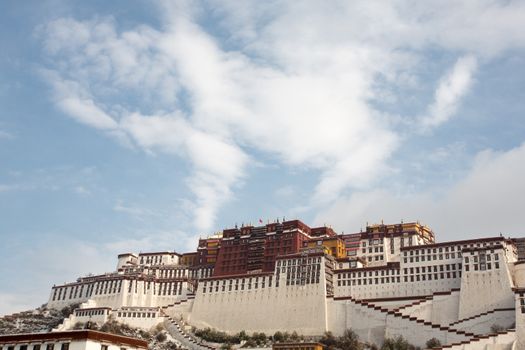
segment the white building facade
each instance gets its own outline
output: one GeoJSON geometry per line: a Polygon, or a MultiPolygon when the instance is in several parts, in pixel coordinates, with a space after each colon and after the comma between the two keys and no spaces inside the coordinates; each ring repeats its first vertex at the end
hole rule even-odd
{"type": "Polygon", "coordinates": [[[415,345],[422,346],[431,338],[436,338],[453,349],[485,349],[512,349],[525,344],[525,264],[517,261],[516,248],[512,241],[503,237],[436,243],[430,230],[413,235],[399,234],[394,231],[377,236],[377,232],[370,232],[369,238],[362,234],[355,241],[354,257],[348,260],[337,260],[322,249],[306,249],[301,252],[277,256],[274,271],[213,277],[213,270],[208,266],[201,268],[182,264],[181,256],[175,252],[119,254],[116,272],[80,278],[75,282],[53,287],[47,306],[58,308],[75,303],[82,303],[60,330],[68,329],[76,323],[99,318],[96,322],[103,322],[112,318],[131,325],[147,329],[169,317],[182,320],[187,324],[200,328],[210,327],[232,333],[241,331],[273,333],[277,331],[295,332],[305,335],[319,336],[328,330],[338,335],[351,328],[365,341],[381,344],[386,337],[401,335],[415,345]],[[505,331],[495,334],[490,333],[496,327],[505,331]]]}
{"type": "Polygon", "coordinates": [[[44,333],[5,335],[0,335],[0,350],[145,350],[149,347],[147,342],[139,339],[122,336],[90,330],[77,330],[72,331],[44,333]]]}

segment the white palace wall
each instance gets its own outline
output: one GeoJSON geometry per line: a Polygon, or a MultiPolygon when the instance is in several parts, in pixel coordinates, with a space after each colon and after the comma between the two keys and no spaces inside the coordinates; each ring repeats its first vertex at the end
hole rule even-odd
{"type": "Polygon", "coordinates": [[[487,248],[474,250],[468,253],[464,252],[464,258],[468,259],[468,263],[464,261],[463,276],[461,280],[461,292],[459,308],[459,319],[467,318],[490,310],[514,307],[514,298],[512,274],[515,260],[509,257],[505,248],[491,249],[487,248]],[[490,269],[481,269],[479,261],[482,254],[487,260],[490,256],[490,269]]]}
{"type": "Polygon", "coordinates": [[[430,322],[436,324],[447,325],[458,320],[459,314],[460,291],[453,291],[449,294],[440,294],[434,295],[431,304],[432,309],[430,322]]]}
{"type": "Polygon", "coordinates": [[[505,310],[498,310],[463,321],[456,323],[451,325],[454,329],[468,331],[477,334],[484,334],[491,333],[493,326],[497,326],[502,327],[505,329],[513,328],[515,324],[516,320],[516,311],[513,309],[507,309],[505,310]]]}
{"type": "Polygon", "coordinates": [[[341,335],[345,329],[351,329],[358,335],[361,340],[381,345],[386,337],[396,337],[401,335],[411,343],[417,346],[424,346],[427,341],[434,337],[438,339],[444,344],[468,340],[470,337],[452,330],[443,329],[438,325],[423,322],[412,317],[407,317],[388,313],[381,310],[358,303],[350,299],[345,300],[329,300],[328,304],[329,316],[328,326],[330,330],[336,335],[341,335]]]}
{"type": "Polygon", "coordinates": [[[209,294],[197,293],[190,320],[191,324],[199,328],[209,327],[222,330],[232,334],[244,330],[249,333],[254,332],[264,332],[271,335],[277,331],[292,330],[304,335],[322,335],[327,329],[326,301],[324,283],[312,284],[314,285],[267,287],[263,289],[244,291],[237,291],[209,294]]]}
{"type": "Polygon", "coordinates": [[[116,321],[129,325],[129,326],[148,330],[163,322],[164,318],[159,312],[158,308],[140,307],[126,307],[112,313],[112,315],[116,321]]]}
{"type": "MultiPolygon", "coordinates": [[[[199,328],[209,327],[219,329],[232,334],[243,330],[247,332],[263,332],[272,334],[277,331],[292,330],[304,335],[322,335],[327,329],[327,283],[331,284],[331,271],[326,270],[326,257],[310,257],[301,259],[314,260],[300,272],[306,274],[307,268],[309,274],[305,281],[305,275],[294,274],[298,266],[285,265],[276,267],[276,272],[282,268],[282,272],[268,275],[231,279],[212,279],[199,282],[199,287],[195,297],[190,323],[199,328]],[[230,288],[242,282],[243,288],[230,288]]],[[[283,260],[283,263],[291,262],[295,259],[283,260]]]]}
{"type": "Polygon", "coordinates": [[[73,283],[66,285],[53,287],[48,303],[48,307],[59,309],[72,304],[85,302],[90,299],[95,302],[97,306],[115,309],[124,306],[152,307],[165,306],[169,305],[179,300],[185,299],[188,293],[189,287],[187,282],[181,279],[173,280],[164,280],[167,282],[151,282],[143,280],[133,279],[128,279],[121,276],[117,276],[112,279],[94,281],[73,283]]]}
{"type": "MultiPolygon", "coordinates": [[[[525,264],[516,264],[512,245],[497,237],[474,242],[454,242],[400,248],[398,261],[376,266],[334,269],[334,258],[319,252],[306,252],[278,257],[273,273],[263,273],[201,278],[194,296],[194,278],[189,276],[196,271],[173,263],[178,262],[179,256],[171,253],[153,254],[126,254],[119,256],[119,271],[109,274],[79,278],[76,282],[53,287],[48,306],[58,308],[74,303],[89,301],[83,308],[108,308],[103,320],[109,316],[134,326],[147,329],[163,320],[165,314],[198,328],[213,328],[233,334],[242,331],[272,334],[278,331],[288,331],[310,336],[321,336],[326,330],[341,336],[346,329],[354,330],[362,340],[380,344],[388,337],[402,336],[415,345],[422,346],[431,338],[437,338],[444,344],[470,341],[457,349],[477,349],[474,345],[492,346],[497,340],[507,341],[511,334],[474,339],[474,335],[464,333],[487,334],[493,325],[508,327],[516,326],[516,336],[525,350],[525,301],[525,264]]],[[[100,315],[90,315],[81,309],[75,316],[79,320],[100,315]]]]}
{"type": "Polygon", "coordinates": [[[515,327],[516,331],[517,345],[516,349],[525,349],[525,289],[520,289],[515,292],[515,310],[516,308],[515,317],[515,327]]]}

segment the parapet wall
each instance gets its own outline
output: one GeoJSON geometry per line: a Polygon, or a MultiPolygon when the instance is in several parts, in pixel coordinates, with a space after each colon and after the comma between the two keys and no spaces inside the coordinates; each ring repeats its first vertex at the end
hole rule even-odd
{"type": "Polygon", "coordinates": [[[278,331],[293,330],[300,334],[307,335],[322,335],[327,329],[326,295],[324,278],[318,283],[302,285],[286,285],[286,276],[281,274],[279,286],[274,285],[270,287],[246,290],[236,290],[214,293],[203,293],[201,287],[197,293],[190,318],[190,323],[198,328],[204,328],[208,327],[218,329],[232,334],[243,330],[249,333],[254,332],[264,332],[268,334],[272,334],[278,331]]]}

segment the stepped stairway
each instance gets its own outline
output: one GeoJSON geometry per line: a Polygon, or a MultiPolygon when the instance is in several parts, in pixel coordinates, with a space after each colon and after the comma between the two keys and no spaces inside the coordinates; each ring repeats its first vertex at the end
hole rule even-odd
{"type": "Polygon", "coordinates": [[[183,299],[171,304],[163,306],[160,309],[161,314],[165,317],[164,325],[166,329],[172,337],[181,343],[183,347],[189,350],[215,350],[216,348],[198,339],[190,333],[185,331],[183,324],[174,317],[167,314],[168,310],[171,308],[182,305],[195,298],[195,294],[188,294],[186,299],[183,299]]]}
{"type": "Polygon", "coordinates": [[[401,306],[392,310],[393,311],[405,313],[409,310],[415,307],[417,307],[428,303],[433,301],[433,296],[428,296],[423,298],[409,304],[401,306]]]}
{"type": "MultiPolygon", "coordinates": [[[[472,321],[485,322],[488,318],[498,316],[503,317],[507,313],[516,311],[514,308],[495,308],[497,309],[490,310],[450,323],[440,323],[441,328],[445,327],[450,330],[461,331],[467,331],[475,335],[485,335],[490,333],[490,329],[489,326],[479,327],[475,330],[471,327],[473,326],[472,321]]],[[[391,310],[390,315],[393,311],[414,319],[414,314],[417,314],[416,320],[421,320],[431,323],[431,308],[436,296],[450,295],[455,292],[459,292],[459,289],[453,289],[447,292],[438,292],[397,308],[391,310]]],[[[512,315],[510,321],[500,319],[491,321],[507,329],[513,327],[511,326],[514,322],[514,315],[512,315]]],[[[373,300],[366,300],[367,303],[374,305],[373,300]]]]}
{"type": "Polygon", "coordinates": [[[456,328],[469,321],[479,319],[486,316],[494,314],[499,312],[514,311],[515,311],[515,308],[500,308],[496,309],[484,312],[467,318],[462,319],[450,324],[450,326],[456,328]]]}
{"type": "MultiPolygon", "coordinates": [[[[455,329],[450,327],[437,324],[403,313],[401,308],[391,310],[372,304],[372,303],[352,298],[348,299],[355,304],[373,310],[378,311],[387,315],[393,316],[394,318],[407,320],[413,322],[417,324],[426,326],[453,334],[468,337],[472,337],[476,336],[476,334],[455,329]]],[[[420,302],[426,302],[424,300],[420,302]]]]}
{"type": "Polygon", "coordinates": [[[191,334],[187,333],[179,322],[170,316],[166,316],[164,323],[165,328],[172,337],[181,343],[183,347],[189,350],[214,350],[215,348],[206,344],[201,342],[191,334]]]}
{"type": "Polygon", "coordinates": [[[161,310],[167,310],[168,308],[183,304],[184,303],[189,302],[187,301],[192,300],[196,297],[195,296],[194,294],[187,294],[186,297],[186,299],[182,299],[175,302],[171,304],[165,305],[161,307],[161,310]]]}
{"type": "MultiPolygon", "coordinates": [[[[414,344],[423,344],[427,340],[434,337],[440,340],[441,344],[453,344],[471,341],[476,337],[482,337],[474,333],[456,329],[438,324],[409,315],[403,313],[397,309],[389,309],[373,304],[369,302],[352,298],[345,299],[351,304],[354,309],[361,317],[369,319],[374,319],[381,323],[385,324],[389,331],[383,335],[390,337],[399,335],[400,329],[409,330],[408,335],[404,330],[402,332],[405,338],[410,342],[414,344]]],[[[365,328],[361,329],[352,327],[362,339],[369,339],[370,332],[365,328]]]]}
{"type": "Polygon", "coordinates": [[[458,342],[436,348],[432,348],[431,350],[494,350],[512,350],[515,340],[515,330],[511,329],[506,331],[479,336],[474,337],[468,341],[458,342]]]}

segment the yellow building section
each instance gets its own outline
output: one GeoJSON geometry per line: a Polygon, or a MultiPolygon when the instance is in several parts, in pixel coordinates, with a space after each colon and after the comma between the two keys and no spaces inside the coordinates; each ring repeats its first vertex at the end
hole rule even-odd
{"type": "Polygon", "coordinates": [[[340,237],[337,236],[333,237],[327,237],[308,240],[310,241],[305,242],[305,248],[315,248],[321,246],[325,247],[330,255],[331,255],[337,259],[346,257],[346,251],[344,241],[340,237]]]}
{"type": "Polygon", "coordinates": [[[382,233],[386,234],[405,233],[414,233],[422,237],[425,243],[430,244],[435,242],[435,237],[433,232],[431,228],[418,222],[414,222],[404,223],[402,222],[398,224],[377,224],[367,225],[367,233],[382,233]]]}
{"type": "Polygon", "coordinates": [[[198,253],[196,252],[192,252],[190,253],[186,253],[182,254],[181,260],[181,264],[183,265],[190,266],[194,266],[198,264],[198,253]]]}

